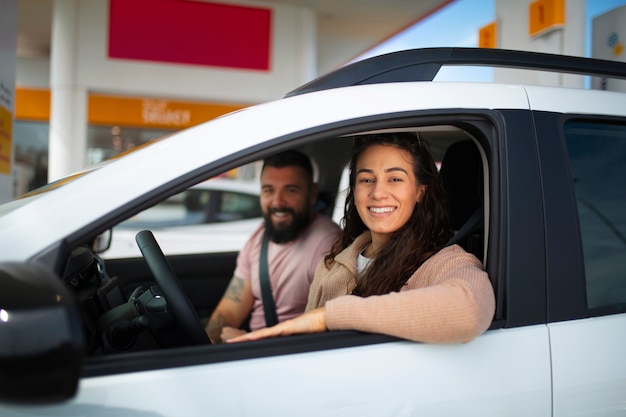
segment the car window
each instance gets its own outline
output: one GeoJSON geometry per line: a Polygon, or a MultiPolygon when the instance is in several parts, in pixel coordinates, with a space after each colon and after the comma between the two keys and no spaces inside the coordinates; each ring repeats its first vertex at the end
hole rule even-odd
{"type": "MultiPolygon", "coordinates": [[[[100,356],[187,346],[189,342],[172,323],[173,318],[156,309],[151,310],[135,302],[150,304],[162,297],[147,258],[142,259],[143,249],[155,246],[145,243],[145,228],[153,233],[153,237],[196,313],[201,324],[205,325],[226,291],[237,265],[238,253],[261,223],[258,178],[212,178],[172,196],[126,220],[124,225],[114,227],[109,248],[97,256],[102,262],[102,276],[86,280],[76,276],[75,271],[83,272],[85,260],[81,252],[71,258],[62,279],[86,295],[80,301],[90,343],[87,349],[92,365],[84,373],[89,376],[119,373],[119,368],[101,365],[100,356]],[[126,318],[127,309],[137,308],[147,320],[132,322],[126,318]],[[122,339],[118,339],[118,331],[108,330],[122,328],[122,339]],[[208,225],[198,224],[207,220],[207,214],[211,214],[208,225]],[[257,216],[251,220],[244,220],[249,216],[257,216]]],[[[488,241],[489,191],[480,174],[488,175],[489,140],[480,126],[471,131],[452,125],[424,124],[413,127],[386,128],[375,131],[417,131],[423,146],[429,146],[438,165],[447,171],[452,183],[446,181],[444,187],[456,183],[463,187],[469,178],[480,204],[463,209],[458,226],[457,243],[483,260],[488,241]],[[468,170],[466,147],[461,147],[461,158],[445,159],[453,145],[468,145],[477,150],[477,170],[468,170]],[[464,227],[478,209],[483,214],[472,228],[464,227]],[[477,240],[481,244],[475,249],[477,240]]],[[[319,192],[329,197],[325,204],[343,209],[348,178],[346,169],[355,135],[335,135],[334,131],[328,137],[294,148],[306,153],[319,164],[319,192]]],[[[300,351],[311,351],[320,348],[314,337],[312,343],[290,342],[288,338],[280,341],[281,347],[274,355],[300,351]]],[[[370,343],[366,339],[340,336],[337,346],[356,346],[370,343]]],[[[148,369],[162,368],[168,354],[151,359],[148,369]]],[[[241,354],[228,346],[215,346],[234,358],[241,354]]],[[[225,357],[218,355],[204,355],[201,361],[221,362],[225,357]]],[[[135,369],[137,365],[131,360],[121,359],[124,366],[135,369]]],[[[254,348],[248,352],[254,357],[264,352],[254,348]]],[[[147,250],[152,256],[159,251],[147,250]]],[[[157,307],[164,307],[161,300],[157,307]]]]}
{"type": "Polygon", "coordinates": [[[220,197],[219,205],[215,213],[214,221],[218,222],[227,221],[248,219],[262,216],[261,209],[258,196],[249,195],[248,194],[225,191],[220,193],[220,197]]]}
{"type": "Polygon", "coordinates": [[[188,226],[238,220],[242,220],[260,217],[262,215],[259,203],[258,195],[248,194],[242,192],[193,188],[176,195],[163,202],[141,212],[135,216],[121,223],[116,227],[123,228],[152,228],[156,229],[170,227],[188,226]]]}
{"type": "Polygon", "coordinates": [[[584,257],[588,309],[617,305],[626,305],[626,199],[624,198],[626,189],[626,126],[605,123],[572,122],[565,125],[565,134],[577,204],[584,257]]]}

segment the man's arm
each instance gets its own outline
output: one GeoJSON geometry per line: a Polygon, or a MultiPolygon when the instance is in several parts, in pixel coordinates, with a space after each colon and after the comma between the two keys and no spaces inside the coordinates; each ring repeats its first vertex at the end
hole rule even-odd
{"type": "Polygon", "coordinates": [[[210,318],[205,330],[213,343],[222,343],[221,336],[222,328],[227,327],[239,328],[250,313],[253,305],[253,296],[249,279],[248,281],[236,276],[233,276],[222,298],[210,318]]]}

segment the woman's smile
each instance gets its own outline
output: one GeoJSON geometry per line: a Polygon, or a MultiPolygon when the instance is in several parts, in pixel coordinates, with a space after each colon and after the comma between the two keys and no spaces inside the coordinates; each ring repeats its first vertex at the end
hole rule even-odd
{"type": "Polygon", "coordinates": [[[370,207],[369,210],[374,213],[377,214],[382,214],[389,213],[393,212],[396,208],[397,207],[370,207]]]}

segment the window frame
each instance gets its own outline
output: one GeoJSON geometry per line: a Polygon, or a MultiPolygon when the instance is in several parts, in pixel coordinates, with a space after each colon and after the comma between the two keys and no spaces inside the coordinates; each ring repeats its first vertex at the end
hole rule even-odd
{"type": "MultiPolygon", "coordinates": [[[[509,136],[525,136],[523,126],[528,126],[529,111],[525,110],[505,111],[493,110],[445,109],[441,110],[413,111],[390,115],[380,115],[364,119],[348,120],[332,126],[320,126],[313,131],[295,132],[285,137],[275,139],[254,150],[257,157],[289,147],[300,147],[305,150],[321,137],[330,138],[377,130],[411,128],[429,125],[451,125],[462,129],[472,136],[480,147],[487,167],[486,183],[488,200],[485,204],[488,236],[486,268],[489,272],[496,292],[497,312],[491,328],[512,327],[531,325],[544,320],[545,305],[537,304],[529,305],[519,296],[511,294],[510,270],[516,270],[510,264],[507,250],[508,229],[501,226],[509,219],[507,191],[509,181],[506,160],[501,153],[509,136]],[[510,113],[505,118],[502,113],[510,113]],[[514,122],[509,120],[512,114],[514,122]]],[[[332,349],[338,349],[401,341],[395,337],[349,331],[321,334],[292,336],[285,338],[246,343],[239,346],[206,346],[165,349],[148,352],[126,353],[87,358],[82,377],[87,377],[230,361],[332,349]]],[[[512,287],[525,289],[521,293],[525,294],[543,286],[542,275],[536,280],[519,281],[512,287]]],[[[525,143],[524,148],[533,152],[534,147],[525,143]]],[[[519,264],[525,258],[519,255],[515,262],[519,264]]],[[[244,163],[249,163],[249,158],[243,158],[244,163]]]]}

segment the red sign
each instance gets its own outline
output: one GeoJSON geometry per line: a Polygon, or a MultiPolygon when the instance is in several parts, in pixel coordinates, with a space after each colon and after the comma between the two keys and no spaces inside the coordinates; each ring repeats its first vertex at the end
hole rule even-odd
{"type": "Polygon", "coordinates": [[[115,58],[247,69],[268,71],[270,67],[271,9],[240,6],[189,0],[110,0],[109,43],[109,58],[115,58]]]}

